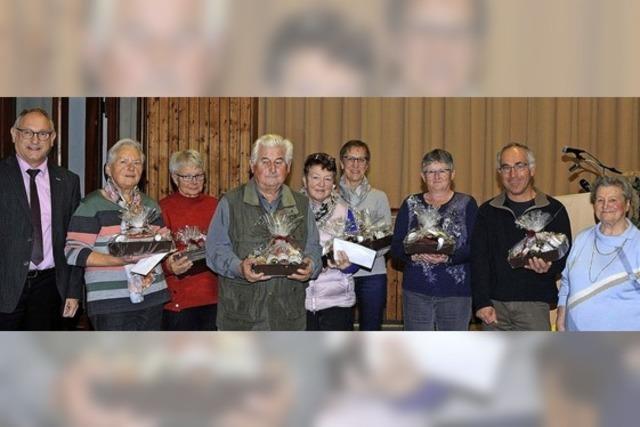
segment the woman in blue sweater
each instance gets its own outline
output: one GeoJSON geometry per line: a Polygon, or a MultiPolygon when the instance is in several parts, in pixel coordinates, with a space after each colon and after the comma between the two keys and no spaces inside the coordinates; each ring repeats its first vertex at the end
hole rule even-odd
{"type": "Polygon", "coordinates": [[[478,207],[474,198],[469,195],[453,191],[452,185],[455,174],[453,159],[450,153],[441,149],[436,149],[425,154],[422,160],[421,175],[428,192],[411,195],[403,203],[397,216],[391,249],[392,256],[403,264],[403,307],[404,325],[406,330],[467,330],[471,315],[470,244],[470,240],[478,207]],[[415,207],[436,208],[443,219],[442,228],[456,239],[455,250],[452,255],[421,254],[407,255],[402,242],[409,231],[417,227],[418,221],[414,213],[415,207]]]}
{"type": "Polygon", "coordinates": [[[601,330],[607,331],[628,330],[640,330],[640,231],[627,218],[633,211],[635,192],[631,185],[626,179],[619,177],[600,177],[595,181],[591,194],[591,201],[599,223],[582,231],[577,237],[570,251],[562,277],[558,303],[557,330],[601,330]]]}

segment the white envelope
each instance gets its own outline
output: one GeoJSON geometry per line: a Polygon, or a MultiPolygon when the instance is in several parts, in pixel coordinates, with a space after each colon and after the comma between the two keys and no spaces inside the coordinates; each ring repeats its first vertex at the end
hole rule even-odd
{"type": "Polygon", "coordinates": [[[338,251],[344,251],[347,255],[351,263],[359,265],[366,268],[371,269],[376,258],[376,251],[354,243],[337,238],[334,238],[333,243],[334,259],[337,258],[336,253],[338,251]]]}
{"type": "Polygon", "coordinates": [[[162,253],[155,254],[148,257],[140,260],[131,268],[131,272],[139,274],[146,276],[169,252],[164,252],[162,253]]]}

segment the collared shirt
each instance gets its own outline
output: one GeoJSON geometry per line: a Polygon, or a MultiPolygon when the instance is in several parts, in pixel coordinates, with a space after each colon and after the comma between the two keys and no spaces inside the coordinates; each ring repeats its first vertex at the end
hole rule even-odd
{"type": "Polygon", "coordinates": [[[282,187],[273,202],[269,202],[260,192],[257,192],[259,201],[262,208],[267,212],[271,214],[275,213],[279,205],[282,198],[282,187]]]}
{"type": "MultiPolygon", "coordinates": [[[[52,233],[51,229],[52,223],[51,192],[47,159],[36,168],[40,170],[35,179],[38,192],[38,197],[40,205],[44,260],[37,266],[30,262],[29,270],[33,270],[37,269],[42,270],[52,268],[55,266],[53,255],[52,240],[52,233]]],[[[34,168],[30,165],[18,155],[16,155],[24,183],[27,199],[30,205],[30,176],[27,171],[34,168]]]]}
{"type": "MultiPolygon", "coordinates": [[[[218,204],[217,209],[209,228],[206,248],[208,265],[219,275],[231,278],[243,278],[241,271],[241,259],[233,252],[233,245],[229,236],[230,212],[228,200],[223,196],[218,204]]],[[[314,216],[310,206],[307,215],[307,225],[308,235],[303,254],[315,260],[321,258],[322,252],[314,216]]],[[[273,203],[269,203],[258,191],[258,197],[262,208],[269,212],[274,212],[280,202],[282,190],[273,203]]],[[[314,262],[314,270],[310,278],[316,278],[322,267],[321,263],[314,262]]]]}

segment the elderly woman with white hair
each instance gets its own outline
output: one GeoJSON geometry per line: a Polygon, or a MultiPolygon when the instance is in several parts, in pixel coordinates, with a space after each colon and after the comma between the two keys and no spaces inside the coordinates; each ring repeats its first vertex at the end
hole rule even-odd
{"type": "MultiPolygon", "coordinates": [[[[188,149],[171,154],[169,165],[170,174],[177,191],[173,193],[159,202],[165,224],[176,238],[179,249],[197,252],[204,247],[205,236],[218,203],[217,199],[204,193],[206,177],[203,158],[197,150],[188,149]]],[[[194,263],[186,259],[189,270],[179,276],[166,269],[165,272],[167,281],[171,294],[171,300],[164,306],[163,330],[215,330],[218,291],[217,276],[200,262],[194,263]]],[[[173,256],[180,257],[185,255],[184,250],[173,256]]]]}
{"type": "Polygon", "coordinates": [[[318,228],[307,197],[292,190],[284,183],[290,170],[293,154],[293,147],[291,142],[278,135],[267,134],[256,140],[252,148],[250,165],[253,176],[247,183],[229,191],[221,199],[207,235],[207,263],[219,276],[219,295],[217,325],[220,330],[306,330],[305,292],[309,280],[317,277],[322,267],[318,228]],[[271,236],[266,225],[261,219],[267,212],[272,214],[283,210],[304,218],[287,238],[292,244],[301,248],[304,257],[303,266],[287,277],[272,277],[252,270],[256,260],[250,256],[254,250],[269,243],[271,236]]]}
{"type": "Polygon", "coordinates": [[[592,187],[591,198],[595,215],[599,223],[584,230],[577,236],[569,254],[565,268],[563,272],[559,294],[558,313],[556,324],[558,330],[583,331],[598,330],[607,331],[630,330],[640,330],[640,231],[629,219],[637,206],[637,196],[632,186],[625,178],[604,176],[597,179],[592,187]]]}
{"type": "MultiPolygon", "coordinates": [[[[97,330],[161,330],[163,307],[170,297],[161,267],[157,266],[144,279],[143,301],[134,303],[130,296],[128,275],[125,266],[137,261],[139,257],[119,257],[109,254],[108,242],[121,231],[121,210],[145,207],[159,210],[157,203],[137,189],[143,171],[144,155],[141,144],[131,139],[124,139],[117,142],[109,151],[105,171],[108,180],[104,187],[87,195],[76,210],[70,221],[65,251],[68,264],[85,268],[87,311],[93,326],[97,330]]],[[[179,273],[186,270],[186,262],[169,258],[167,265],[170,270],[179,273]]],[[[159,216],[151,225],[156,231],[164,225],[159,216]]]]}

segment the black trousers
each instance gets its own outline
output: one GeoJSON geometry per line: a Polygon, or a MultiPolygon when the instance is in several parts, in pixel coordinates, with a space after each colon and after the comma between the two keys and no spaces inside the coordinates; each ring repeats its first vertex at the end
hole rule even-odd
{"type": "Polygon", "coordinates": [[[320,310],[315,312],[307,311],[307,330],[312,331],[353,331],[354,328],[353,307],[331,307],[326,309],[320,310]]]}
{"type": "Polygon", "coordinates": [[[194,307],[175,312],[168,310],[164,310],[163,317],[163,329],[170,331],[212,331],[217,330],[216,324],[217,308],[217,303],[209,305],[194,307]]]}
{"type": "Polygon", "coordinates": [[[125,312],[92,315],[90,318],[93,328],[99,331],[161,331],[162,321],[163,304],[159,304],[151,307],[125,312]]]}
{"type": "Polygon", "coordinates": [[[30,273],[25,283],[22,295],[15,310],[10,313],[0,313],[0,330],[21,330],[26,331],[49,330],[59,330],[63,328],[62,315],[62,301],[57,289],[55,277],[55,267],[35,273],[30,273]]]}

